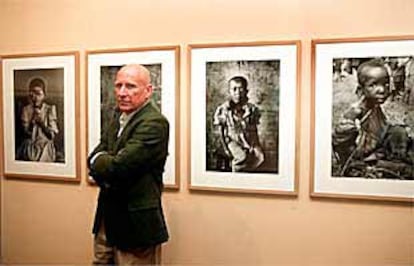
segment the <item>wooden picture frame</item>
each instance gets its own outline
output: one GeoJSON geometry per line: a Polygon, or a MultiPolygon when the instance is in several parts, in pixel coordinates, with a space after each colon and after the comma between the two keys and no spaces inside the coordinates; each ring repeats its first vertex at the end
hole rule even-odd
{"type": "MultiPolygon", "coordinates": [[[[148,47],[121,49],[99,50],[91,50],[86,52],[87,72],[87,90],[86,94],[88,115],[87,116],[87,149],[85,153],[89,154],[98,143],[100,136],[102,116],[106,115],[105,107],[115,107],[116,105],[113,89],[113,78],[119,68],[123,65],[136,63],[141,64],[147,67],[151,73],[151,77],[154,88],[153,99],[160,108],[162,113],[166,116],[170,124],[169,154],[167,160],[163,177],[165,188],[175,190],[179,189],[180,182],[179,173],[179,84],[180,73],[179,69],[180,63],[180,46],[160,46],[158,47],[148,47]]],[[[88,176],[87,180],[91,183],[94,181],[88,176]]]]}
{"type": "Polygon", "coordinates": [[[299,97],[300,58],[301,46],[300,41],[271,41],[265,42],[209,44],[192,44],[188,46],[189,80],[191,96],[190,101],[191,126],[189,127],[191,139],[189,152],[191,160],[189,164],[189,188],[193,191],[211,191],[287,195],[296,197],[298,189],[298,166],[299,130],[298,124],[300,112],[298,101],[299,97]],[[227,100],[231,79],[236,77],[237,85],[247,81],[247,98],[227,100]],[[239,124],[245,123],[250,129],[241,133],[237,139],[231,139],[229,134],[238,135],[230,130],[228,119],[235,121],[241,117],[246,117],[239,124]],[[236,159],[234,147],[229,147],[246,136],[248,144],[241,148],[244,152],[236,159]],[[229,108],[237,101],[242,103],[244,110],[236,120],[229,108]]]}
{"type": "Polygon", "coordinates": [[[414,146],[410,146],[414,136],[414,89],[409,93],[408,88],[414,87],[414,36],[332,39],[320,39],[312,40],[312,77],[311,172],[311,197],[320,197],[400,201],[414,201],[414,146]],[[397,149],[396,135],[405,147],[397,149]],[[411,100],[406,94],[410,93],[411,100]],[[401,75],[399,71],[406,73],[401,75]]]}
{"type": "Polygon", "coordinates": [[[2,131],[4,174],[5,178],[16,178],[72,182],[80,182],[80,165],[79,100],[79,52],[57,52],[55,53],[23,54],[7,55],[1,56],[2,64],[2,91],[2,131]]]}

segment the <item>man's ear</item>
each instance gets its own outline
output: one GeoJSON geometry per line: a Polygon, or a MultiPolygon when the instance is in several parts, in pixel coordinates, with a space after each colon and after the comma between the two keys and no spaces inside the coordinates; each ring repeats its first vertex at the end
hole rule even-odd
{"type": "Polygon", "coordinates": [[[146,98],[149,99],[151,96],[153,92],[153,88],[152,84],[149,84],[146,86],[147,94],[146,98]]]}

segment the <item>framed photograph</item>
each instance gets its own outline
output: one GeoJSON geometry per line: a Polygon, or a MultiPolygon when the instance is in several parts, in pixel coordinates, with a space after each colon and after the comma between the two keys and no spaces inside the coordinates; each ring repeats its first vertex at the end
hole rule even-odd
{"type": "MultiPolygon", "coordinates": [[[[156,47],[127,49],[105,50],[87,51],[87,103],[88,107],[87,132],[87,155],[96,147],[99,142],[103,123],[108,120],[108,116],[116,105],[116,100],[114,92],[114,79],[118,70],[124,65],[137,63],[145,66],[150,72],[153,89],[152,99],[168,119],[170,126],[169,153],[166,164],[163,179],[165,187],[171,189],[179,189],[179,156],[179,126],[178,122],[179,106],[179,58],[180,46],[166,46],[164,47],[156,47]]],[[[88,177],[88,180],[93,183],[92,177],[88,177]]]]}
{"type": "Polygon", "coordinates": [[[79,132],[79,77],[79,52],[63,52],[59,53],[11,55],[2,56],[2,101],[3,105],[2,138],[4,150],[4,176],[10,178],[23,178],[78,182],[80,181],[79,132]]]}
{"type": "Polygon", "coordinates": [[[265,42],[222,44],[189,45],[190,67],[191,101],[190,106],[191,122],[190,169],[191,177],[189,181],[191,190],[204,190],[251,193],[297,195],[297,175],[298,123],[299,107],[297,102],[299,94],[298,80],[299,76],[300,41],[283,41],[281,42],[265,42]]]}
{"type": "Polygon", "coordinates": [[[351,39],[312,40],[312,75],[313,79],[312,98],[311,154],[311,196],[318,197],[350,198],[399,201],[414,201],[414,36],[406,37],[387,37],[351,39]]]}

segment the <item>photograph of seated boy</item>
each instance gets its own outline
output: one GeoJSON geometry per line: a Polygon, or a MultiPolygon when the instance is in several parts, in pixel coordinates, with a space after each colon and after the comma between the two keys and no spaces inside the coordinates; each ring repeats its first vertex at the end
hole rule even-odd
{"type": "Polygon", "coordinates": [[[258,107],[254,104],[248,101],[248,84],[247,79],[241,76],[234,76],[228,80],[228,85],[229,99],[216,108],[214,115],[213,125],[217,127],[220,135],[220,141],[226,155],[231,160],[231,170],[234,172],[251,172],[258,168],[264,161],[264,154],[259,140],[257,126],[260,122],[260,112],[258,107]]]}

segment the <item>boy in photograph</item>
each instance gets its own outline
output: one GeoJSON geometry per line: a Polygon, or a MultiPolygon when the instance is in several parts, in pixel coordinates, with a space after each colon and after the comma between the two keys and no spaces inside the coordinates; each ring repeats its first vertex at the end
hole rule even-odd
{"type": "Polygon", "coordinates": [[[260,119],[260,112],[257,106],[253,103],[249,103],[247,95],[248,91],[247,86],[248,86],[247,79],[241,76],[234,76],[228,82],[228,86],[230,99],[226,101],[217,108],[214,114],[214,119],[213,124],[218,127],[221,142],[225,153],[231,161],[231,167],[233,172],[246,172],[253,171],[259,167],[264,161],[264,154],[260,145],[259,140],[257,127],[260,119]]]}
{"type": "Polygon", "coordinates": [[[360,97],[358,101],[352,104],[350,108],[344,113],[338,124],[334,129],[333,140],[334,158],[341,164],[340,176],[358,177],[362,174],[369,178],[388,178],[411,179],[413,174],[411,170],[402,174],[400,166],[406,164],[405,159],[403,154],[407,154],[408,159],[410,158],[411,148],[410,146],[411,140],[403,127],[399,125],[390,125],[381,107],[390,95],[390,78],[389,73],[382,60],[378,59],[372,59],[361,64],[357,70],[357,93],[360,97]],[[403,145],[404,150],[396,148],[403,145]]]}

